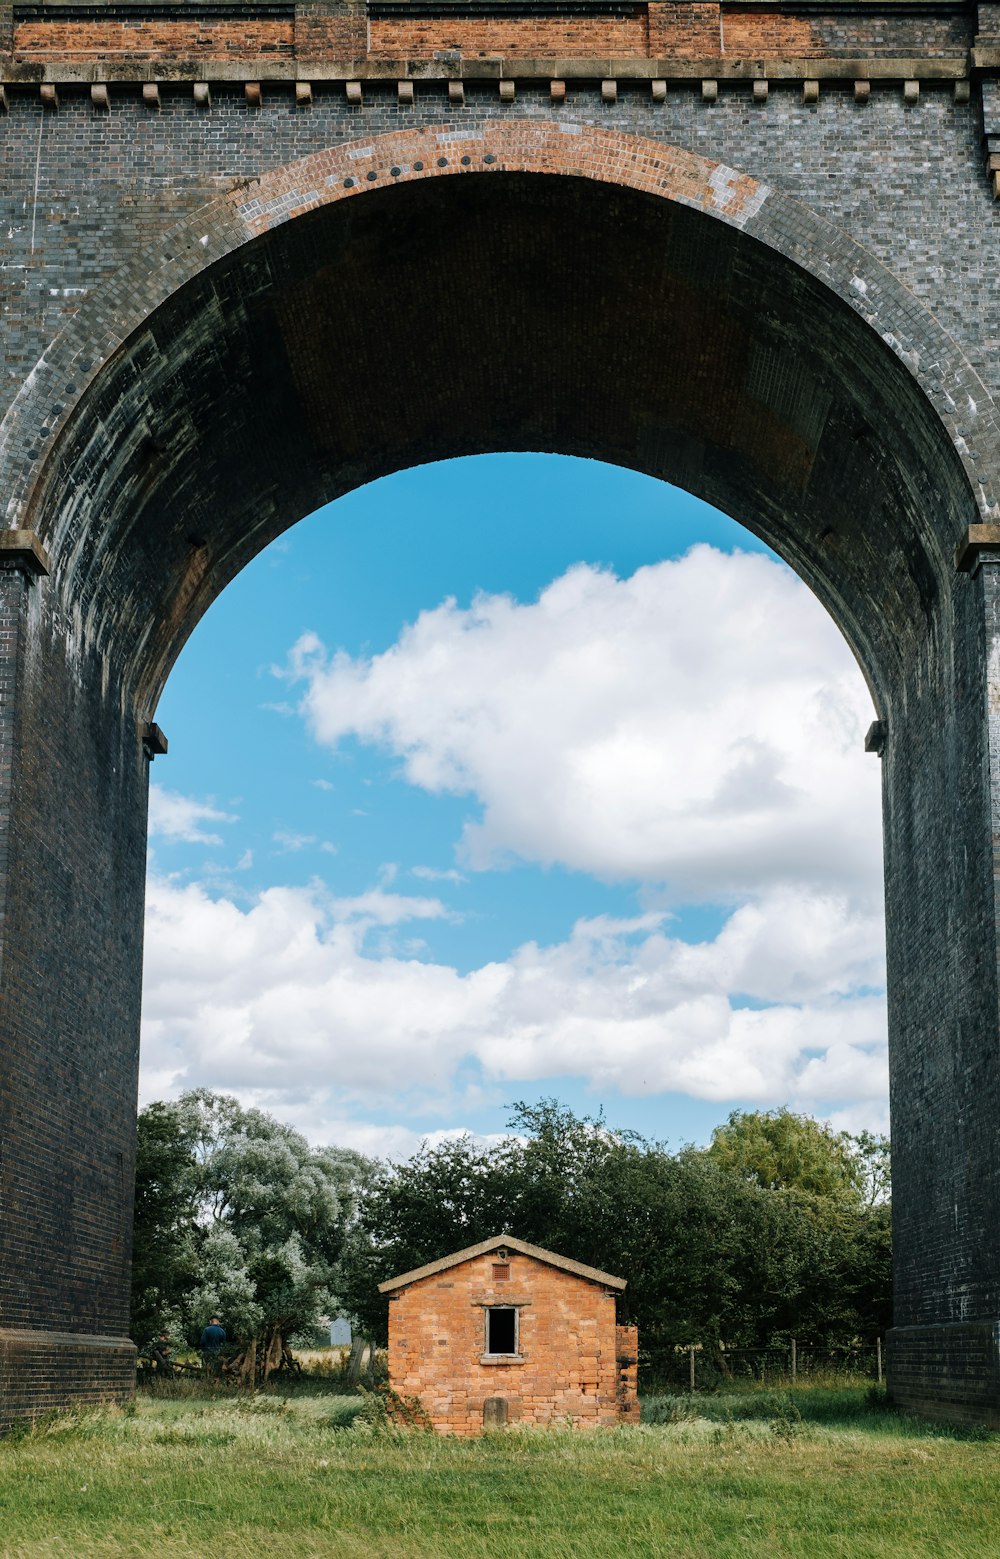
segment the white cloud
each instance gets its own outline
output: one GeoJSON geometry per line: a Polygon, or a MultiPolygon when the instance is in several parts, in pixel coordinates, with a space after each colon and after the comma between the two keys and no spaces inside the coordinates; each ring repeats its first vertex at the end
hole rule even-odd
{"type": "Polygon", "coordinates": [[[297,853],[309,847],[316,845],[318,841],[315,836],[292,832],[285,830],[278,830],[273,833],[272,838],[273,843],[278,846],[279,853],[297,853]]]}
{"type": "Polygon", "coordinates": [[[449,914],[440,900],[390,893],[378,887],[357,896],[329,899],[328,910],[332,919],[343,922],[355,922],[360,928],[375,925],[389,926],[399,925],[415,919],[433,919],[444,918],[449,914]]]}
{"type": "MultiPolygon", "coordinates": [[[[428,958],[419,925],[453,917],[440,899],[395,891],[396,865],[385,865],[368,893],[338,898],[321,889],[270,888],[247,906],[154,876],[148,897],[142,1090],[150,1098],[200,1084],[232,1090],[297,1123],[313,1137],[400,1156],[422,1139],[407,1121],[422,1115],[461,1121],[475,1091],[565,1077],[634,1096],[676,1091],[719,1103],[792,1104],[852,1126],[885,1124],[886,1068],[878,764],[861,750],[872,706],[857,668],[829,618],[790,571],[760,555],[727,555],[699,545],[683,559],[641,569],[629,580],[579,565],[526,606],[496,595],[423,613],[386,654],[355,660],[303,635],[285,673],[305,683],[300,706],[318,740],[333,746],[350,735],[392,751],[409,781],[430,791],[472,795],[482,810],[461,843],[465,860],[478,869],[516,857],[639,882],[643,912],[630,919],[581,919],[565,941],[544,947],[528,940],[509,957],[463,973],[428,958]],[[668,908],[697,899],[729,905],[719,934],[695,944],[672,933],[668,908]],[[403,1124],[375,1126],[370,1116],[391,1111],[403,1124]]],[[[466,881],[458,869],[415,865],[407,871],[425,884],[466,881]]],[[[222,815],[177,796],[193,835],[222,815]]],[[[314,835],[276,833],[275,845],[290,852],[318,846],[314,835]]]]}
{"type": "Polygon", "coordinates": [[[421,615],[388,651],[369,659],[328,652],[314,633],[302,636],[291,655],[288,673],[306,683],[300,707],[317,739],[331,747],[350,735],[393,751],[409,781],[429,791],[475,795],[483,814],[464,831],[464,856],[479,869],[510,857],[566,865],[610,878],[665,882],[683,902],[759,891],[768,884],[791,882],[874,897],[880,895],[881,855],[878,764],[861,750],[872,704],[853,658],[828,615],[790,570],[760,554],[725,554],[701,544],[680,559],[642,568],[626,581],[583,564],[571,569],[526,606],[504,596],[481,596],[466,610],[449,601],[421,615]]]}
{"type": "Polygon", "coordinates": [[[148,889],[143,1067],[145,1097],[158,1096],[198,1083],[268,1100],[275,1113],[309,1122],[313,1137],[324,1135],[323,1121],[356,1118],[359,1110],[394,1108],[402,1115],[421,1104],[460,1110],[458,1074],[472,1061],[488,1085],[568,1076],[633,1095],[677,1089],[703,1099],[793,1103],[827,1113],[835,1106],[880,1110],[885,1091],[884,1001],[867,991],[882,978],[878,921],[850,908],[845,898],[780,887],[734,912],[714,939],[694,946],[668,934],[660,914],[580,921],[567,941],[547,948],[529,942],[509,958],[462,974],[452,967],[368,948],[368,932],[445,914],[439,901],[374,890],[351,899],[330,898],[317,889],[272,888],[247,907],[153,876],[148,889]]]}
{"type": "Polygon", "coordinates": [[[149,834],[151,838],[160,838],[176,842],[197,843],[215,846],[223,844],[223,838],[218,832],[206,830],[205,823],[233,823],[238,820],[235,815],[224,812],[209,804],[203,803],[151,783],[149,794],[149,834]]]}

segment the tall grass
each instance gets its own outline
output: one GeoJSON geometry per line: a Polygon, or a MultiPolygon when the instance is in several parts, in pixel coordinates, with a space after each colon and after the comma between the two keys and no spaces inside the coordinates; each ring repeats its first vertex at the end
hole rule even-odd
{"type": "Polygon", "coordinates": [[[110,1409],[48,1418],[0,1445],[0,1556],[9,1559],[326,1559],[577,1559],[594,1551],[605,1559],[879,1559],[995,1559],[1000,1550],[1000,1454],[993,1440],[977,1442],[894,1415],[880,1394],[848,1389],[658,1398],[646,1404],[645,1424],[603,1432],[510,1430],[467,1442],[396,1430],[358,1416],[361,1400],[315,1390],[240,1397],[179,1392],[142,1398],[133,1413],[110,1409]]]}

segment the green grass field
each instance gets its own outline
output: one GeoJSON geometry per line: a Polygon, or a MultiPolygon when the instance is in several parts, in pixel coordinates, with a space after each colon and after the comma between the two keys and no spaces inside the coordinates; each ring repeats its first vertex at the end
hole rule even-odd
{"type": "Polygon", "coordinates": [[[855,1387],[648,1401],[649,1416],[667,1421],[602,1433],[506,1431],[473,1443],[388,1431],[354,1418],[356,1401],[314,1390],[244,1399],[183,1395],[140,1398],[135,1413],[107,1410],[56,1418],[0,1443],[0,1554],[9,1559],[33,1556],[231,1559],[340,1559],[566,1559],[635,1556],[706,1559],[997,1559],[1000,1554],[1000,1439],[962,1437],[896,1416],[855,1387]]]}

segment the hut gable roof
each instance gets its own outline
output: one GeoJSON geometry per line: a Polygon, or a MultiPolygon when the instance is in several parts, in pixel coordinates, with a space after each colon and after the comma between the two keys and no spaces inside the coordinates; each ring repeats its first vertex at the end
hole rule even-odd
{"type": "Polygon", "coordinates": [[[621,1292],[626,1288],[626,1280],[520,1240],[507,1234],[496,1236],[378,1284],[380,1294],[388,1294],[470,1260],[501,1248],[512,1251],[572,1274],[582,1279],[621,1292]]]}

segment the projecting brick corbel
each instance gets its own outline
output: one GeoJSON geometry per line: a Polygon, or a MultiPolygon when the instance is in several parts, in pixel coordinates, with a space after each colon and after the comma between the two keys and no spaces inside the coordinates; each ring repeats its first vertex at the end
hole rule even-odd
{"type": "Polygon", "coordinates": [[[109,88],[106,83],[95,83],[91,85],[90,92],[91,101],[95,108],[106,112],[110,111],[110,97],[109,88]]]}
{"type": "Polygon", "coordinates": [[[618,89],[617,79],[603,79],[601,85],[601,97],[603,103],[610,104],[617,103],[618,89]]]}
{"type": "Polygon", "coordinates": [[[884,751],[887,737],[887,729],[885,723],[880,720],[874,720],[869,727],[864,740],[864,748],[867,753],[873,753],[881,757],[884,751]]]}
{"type": "Polygon", "coordinates": [[[148,82],[142,84],[142,100],[145,107],[151,110],[159,110],[161,105],[159,86],[157,82],[148,82]]]}
{"type": "Polygon", "coordinates": [[[767,79],[760,78],[754,81],[752,87],[752,97],[755,104],[764,104],[767,102],[769,93],[769,83],[767,79]]]}
{"type": "Polygon", "coordinates": [[[48,576],[51,571],[51,562],[48,554],[35,533],[30,530],[0,530],[0,566],[9,565],[19,567],[32,578],[48,576]]]}
{"type": "Polygon", "coordinates": [[[814,105],[818,103],[820,92],[820,84],[818,79],[807,79],[803,81],[802,92],[802,102],[807,105],[814,105]]]}
{"type": "Polygon", "coordinates": [[[516,88],[514,80],[501,80],[499,83],[499,95],[501,102],[508,103],[514,102],[516,93],[516,88]]]}
{"type": "Polygon", "coordinates": [[[0,113],[8,113],[8,102],[5,87],[0,83],[0,113]]]}
{"type": "Polygon", "coordinates": [[[714,79],[702,79],[701,92],[702,99],[705,103],[714,104],[718,98],[718,81],[714,79]]]}
{"type": "Polygon", "coordinates": [[[552,80],[550,83],[550,100],[555,104],[561,104],[565,102],[566,96],[566,84],[564,80],[552,80]]]}
{"type": "Polygon", "coordinates": [[[453,107],[463,107],[465,100],[465,96],[464,83],[459,80],[450,80],[448,83],[448,95],[449,105],[453,107]]]}
{"type": "Polygon", "coordinates": [[[40,95],[42,104],[45,109],[51,111],[57,110],[59,106],[59,102],[58,93],[55,85],[51,83],[43,83],[40,87],[40,95]]]}
{"type": "Polygon", "coordinates": [[[985,170],[994,199],[1000,199],[1000,80],[993,78],[981,79],[983,142],[985,170]]]}
{"type": "Polygon", "coordinates": [[[244,87],[245,99],[248,106],[259,109],[262,105],[262,88],[260,82],[245,82],[244,87]]]}
{"type": "Polygon", "coordinates": [[[209,83],[203,81],[193,83],[193,98],[196,106],[200,108],[207,109],[211,107],[211,95],[209,83]]]}
{"type": "Polygon", "coordinates": [[[346,82],[345,87],[346,98],[349,105],[357,107],[362,105],[362,83],[358,80],[346,82]]]}
{"type": "Polygon", "coordinates": [[[972,574],[986,555],[991,555],[994,561],[1000,559],[1000,525],[992,524],[976,524],[968,527],[967,534],[955,549],[955,566],[957,571],[972,574]]]}
{"type": "Polygon", "coordinates": [[[297,107],[304,108],[312,107],[313,97],[312,83],[300,80],[295,82],[295,99],[297,107]]]}
{"type": "Polygon", "coordinates": [[[870,100],[871,82],[867,79],[857,79],[854,83],[854,96],[855,102],[859,105],[864,106],[868,104],[870,100]]]}
{"type": "Polygon", "coordinates": [[[410,80],[399,80],[397,83],[397,96],[400,106],[412,107],[414,102],[414,83],[410,80]]]}
{"type": "Polygon", "coordinates": [[[142,735],[142,743],[144,755],[150,763],[158,756],[165,756],[168,751],[168,741],[161,728],[154,722],[150,722],[145,725],[142,735]]]}

